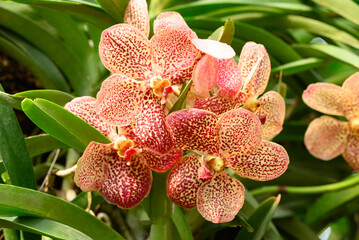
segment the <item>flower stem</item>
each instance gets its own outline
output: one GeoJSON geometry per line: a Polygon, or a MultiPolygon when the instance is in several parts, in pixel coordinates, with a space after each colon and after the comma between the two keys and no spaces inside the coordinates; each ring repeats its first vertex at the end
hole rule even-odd
{"type": "Polygon", "coordinates": [[[255,189],[250,191],[252,195],[268,194],[273,193],[281,193],[302,194],[317,194],[332,191],[334,191],[349,187],[355,184],[359,183],[359,174],[354,174],[348,178],[347,179],[340,182],[325,185],[315,186],[307,186],[303,187],[295,186],[267,186],[260,188],[255,189]]]}
{"type": "Polygon", "coordinates": [[[150,231],[150,239],[162,239],[164,240],[169,239],[169,233],[168,228],[170,219],[170,215],[171,203],[167,197],[166,186],[167,174],[161,174],[153,172],[153,182],[151,191],[150,206],[150,216],[152,223],[150,231]]]}

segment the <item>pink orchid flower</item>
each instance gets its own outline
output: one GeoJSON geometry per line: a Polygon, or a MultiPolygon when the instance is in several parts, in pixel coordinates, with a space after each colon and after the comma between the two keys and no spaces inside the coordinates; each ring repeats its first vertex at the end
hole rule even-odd
{"type": "Polygon", "coordinates": [[[263,119],[263,138],[269,140],[275,136],[282,130],[285,114],[285,104],[283,98],[276,92],[270,91],[258,98],[265,90],[269,79],[271,67],[270,66],[270,60],[267,52],[263,45],[252,42],[247,42],[244,46],[240,55],[238,66],[233,59],[217,59],[209,56],[200,66],[202,59],[197,65],[193,74],[195,94],[192,107],[207,110],[219,114],[241,107],[247,109],[256,114],[263,119]],[[209,90],[215,96],[209,97],[209,90]],[[212,87],[205,87],[205,85],[210,86],[212,87]]]}
{"type": "Polygon", "coordinates": [[[174,138],[175,145],[184,150],[190,150],[195,152],[183,156],[174,166],[168,175],[167,190],[169,198],[176,204],[184,208],[191,208],[197,205],[200,214],[207,220],[216,223],[231,221],[242,207],[244,200],[244,186],[237,180],[230,177],[224,167],[232,168],[240,176],[260,181],[270,180],[280,176],[286,169],[289,162],[289,158],[284,148],[278,144],[261,139],[262,125],[257,115],[245,109],[234,109],[219,115],[209,111],[197,109],[181,110],[170,114],[167,118],[169,128],[174,138]]]}
{"type": "Polygon", "coordinates": [[[346,80],[341,87],[333,84],[325,83],[318,83],[309,85],[307,89],[303,93],[303,101],[310,107],[323,113],[332,115],[343,116],[347,118],[348,122],[339,120],[328,116],[323,116],[314,120],[310,123],[306,132],[304,142],[309,152],[316,157],[323,160],[330,160],[342,154],[343,157],[354,170],[359,171],[359,84],[359,73],[355,73],[346,80]]]}
{"type": "Polygon", "coordinates": [[[97,114],[95,109],[96,99],[91,97],[79,97],[66,104],[65,108],[84,120],[97,129],[113,142],[109,144],[103,144],[95,142],[90,143],[77,163],[77,167],[74,178],[75,182],[82,190],[86,192],[98,190],[101,195],[109,202],[125,209],[131,208],[137,205],[147,196],[150,191],[152,183],[152,176],[151,169],[160,172],[167,171],[173,164],[177,162],[182,155],[182,150],[171,150],[168,154],[160,155],[143,146],[134,133],[130,126],[123,128],[119,128],[117,133],[115,126],[104,123],[97,114]]]}
{"type": "Polygon", "coordinates": [[[166,125],[164,109],[164,103],[168,94],[177,90],[170,85],[187,80],[191,77],[192,70],[199,52],[191,41],[196,35],[187,25],[179,14],[165,13],[158,16],[154,23],[154,36],[148,41],[149,26],[146,0],[131,0],[126,10],[125,19],[126,24],[118,24],[103,31],[101,38],[99,49],[101,59],[106,68],[114,74],[103,82],[97,98],[96,110],[102,120],[110,125],[123,126],[132,125],[135,133],[142,143],[155,152],[162,154],[167,153],[173,149],[173,144],[166,125]]]}

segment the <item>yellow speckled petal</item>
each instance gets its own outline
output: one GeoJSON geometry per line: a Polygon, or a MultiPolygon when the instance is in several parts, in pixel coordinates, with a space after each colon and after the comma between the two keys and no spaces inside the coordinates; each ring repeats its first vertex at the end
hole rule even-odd
{"type": "Polygon", "coordinates": [[[256,149],[261,144],[262,138],[261,136],[262,132],[262,128],[261,123],[259,119],[256,115],[249,111],[245,109],[235,109],[221,115],[218,124],[219,133],[220,149],[220,155],[226,158],[234,154],[246,154],[250,153],[256,149]]]}
{"type": "Polygon", "coordinates": [[[184,151],[176,149],[172,149],[169,153],[160,155],[150,151],[146,150],[142,151],[142,155],[151,169],[157,172],[164,172],[166,171],[174,165],[181,157],[184,151]]]}
{"type": "Polygon", "coordinates": [[[173,137],[175,146],[184,150],[196,150],[210,155],[219,153],[218,152],[219,145],[218,138],[217,122],[218,118],[217,115],[211,112],[203,110],[197,109],[193,109],[189,110],[182,110],[171,113],[167,118],[168,126],[173,137]]]}
{"type": "Polygon", "coordinates": [[[276,136],[282,129],[283,124],[285,116],[285,104],[284,100],[281,95],[273,91],[269,91],[262,96],[258,99],[260,106],[255,112],[255,114],[260,115],[266,115],[266,119],[264,124],[262,125],[263,131],[263,139],[269,140],[276,136]]]}
{"type": "Polygon", "coordinates": [[[352,95],[355,102],[355,104],[353,107],[352,111],[358,113],[359,111],[359,72],[356,73],[352,75],[347,79],[345,81],[343,84],[342,88],[349,92],[352,95]]]}
{"type": "Polygon", "coordinates": [[[213,57],[220,59],[229,59],[234,57],[235,56],[235,52],[231,46],[225,43],[220,42],[218,41],[207,39],[202,39],[194,38],[192,41],[196,48],[203,52],[212,56],[213,57]]]}
{"type": "Polygon", "coordinates": [[[154,22],[154,33],[155,35],[159,33],[158,32],[170,26],[170,27],[175,28],[180,28],[184,27],[189,29],[188,25],[180,14],[176,12],[166,12],[159,14],[154,22]]]}
{"type": "Polygon", "coordinates": [[[309,152],[316,157],[323,160],[329,160],[341,154],[344,150],[347,142],[347,138],[349,133],[349,126],[347,122],[340,121],[328,116],[323,116],[312,121],[309,125],[304,138],[304,142],[309,152]]]}
{"type": "Polygon", "coordinates": [[[201,166],[200,161],[201,157],[193,153],[184,156],[177,162],[169,173],[167,181],[167,193],[169,198],[176,204],[184,208],[188,209],[196,206],[197,191],[199,188],[206,180],[200,179],[198,176],[198,170],[201,166]]]}
{"type": "Polygon", "coordinates": [[[136,117],[135,121],[134,132],[140,141],[142,146],[160,154],[164,154],[171,150],[173,146],[172,138],[166,124],[166,118],[160,98],[154,95],[152,88],[144,94],[141,104],[141,113],[136,117]]]}
{"type": "Polygon", "coordinates": [[[269,56],[264,46],[260,44],[257,44],[253,42],[247,42],[244,46],[241,52],[239,62],[239,66],[242,78],[245,83],[244,90],[252,96],[257,96],[263,93],[267,85],[270,76],[271,68],[269,56]],[[261,58],[258,67],[257,71],[253,72],[255,73],[249,82],[245,81],[250,74],[253,68],[256,66],[258,58],[261,58]]]}
{"type": "Polygon", "coordinates": [[[243,177],[259,181],[266,181],[274,179],[278,177],[285,172],[289,163],[289,157],[285,149],[280,145],[270,141],[263,140],[259,148],[250,154],[234,156],[225,160],[229,163],[229,167],[233,169],[237,174],[243,177]]]}
{"type": "Polygon", "coordinates": [[[197,193],[197,207],[199,212],[205,219],[214,223],[222,223],[231,221],[242,207],[244,202],[245,192],[244,186],[237,180],[229,176],[227,172],[223,169],[222,171],[215,173],[211,180],[203,184],[199,189],[197,193]]]}
{"type": "Polygon", "coordinates": [[[359,172],[359,136],[356,136],[352,134],[351,133],[348,139],[348,142],[344,151],[343,154],[344,159],[348,162],[348,163],[355,171],[359,172]]]}
{"type": "Polygon", "coordinates": [[[105,67],[113,73],[125,75],[131,78],[137,79],[135,78],[148,79],[153,75],[152,62],[152,51],[149,40],[138,30],[133,26],[126,24],[117,24],[103,31],[101,36],[101,40],[99,46],[99,55],[105,67]]]}
{"type": "Polygon", "coordinates": [[[169,27],[164,29],[157,34],[152,37],[151,41],[151,45],[153,48],[153,62],[155,66],[156,72],[161,75],[165,75],[173,73],[191,67],[194,63],[197,57],[199,52],[192,43],[191,40],[194,36],[195,37],[192,30],[185,28],[175,28],[169,27]]]}
{"type": "Polygon", "coordinates": [[[209,98],[210,96],[209,91],[213,91],[216,85],[217,80],[218,76],[217,65],[215,58],[209,55],[205,55],[196,65],[194,69],[192,77],[193,79],[193,85],[196,91],[197,96],[200,98],[209,98]]]}
{"type": "Polygon", "coordinates": [[[87,96],[83,97],[79,97],[74,99],[70,102],[65,105],[64,108],[73,113],[85,121],[89,124],[97,129],[107,137],[111,139],[112,139],[117,135],[115,127],[112,125],[107,124],[100,120],[99,116],[97,114],[95,109],[96,99],[92,97],[88,97],[87,96]]]}
{"type": "Polygon", "coordinates": [[[110,146],[106,144],[102,144],[94,142],[91,142],[83,153],[82,157],[78,160],[77,164],[77,168],[75,172],[74,180],[77,186],[81,188],[81,190],[87,192],[96,190],[101,187],[103,183],[106,179],[109,174],[108,160],[113,158],[117,160],[117,153],[111,150],[110,146]]]}
{"type": "Polygon", "coordinates": [[[147,39],[149,35],[149,19],[146,0],[130,0],[130,1],[125,11],[124,19],[124,23],[131,25],[138,29],[147,39]]]}
{"type": "Polygon", "coordinates": [[[103,82],[100,90],[97,95],[96,111],[99,115],[101,119],[110,124],[121,126],[124,126],[130,124],[134,116],[138,115],[141,110],[141,102],[143,98],[144,94],[144,86],[142,82],[134,80],[122,75],[112,75],[103,82]]]}
{"type": "Polygon", "coordinates": [[[231,59],[218,59],[216,60],[218,71],[218,75],[217,84],[220,90],[218,93],[219,96],[226,98],[233,99],[237,97],[242,86],[242,79],[241,77],[239,68],[233,58],[229,58],[231,59]]]}
{"type": "Polygon", "coordinates": [[[303,100],[307,105],[315,110],[319,111],[326,114],[337,115],[345,115],[352,107],[352,96],[345,90],[338,86],[334,84],[324,83],[317,83],[313,84],[310,84],[306,90],[304,91],[302,96],[303,100]]]}
{"type": "Polygon", "coordinates": [[[107,179],[103,183],[99,191],[100,194],[109,202],[116,205],[121,208],[127,209],[132,208],[138,205],[148,194],[150,190],[152,183],[152,174],[150,169],[144,161],[142,155],[132,155],[130,165],[125,161],[121,158],[114,159],[114,158],[109,159],[108,166],[109,164],[109,173],[107,179]]]}

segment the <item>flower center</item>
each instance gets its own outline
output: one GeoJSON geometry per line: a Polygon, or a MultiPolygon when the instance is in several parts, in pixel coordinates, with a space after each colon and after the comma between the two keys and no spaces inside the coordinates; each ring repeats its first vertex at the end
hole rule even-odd
{"type": "Polygon", "coordinates": [[[198,173],[199,177],[202,179],[208,179],[212,178],[215,172],[218,172],[224,169],[225,163],[221,158],[217,157],[209,156],[205,158],[202,155],[201,164],[202,166],[199,168],[198,173]]]}
{"type": "Polygon", "coordinates": [[[154,94],[159,97],[162,97],[166,87],[170,87],[171,86],[171,82],[167,79],[162,79],[162,77],[158,76],[154,76],[156,77],[152,77],[150,81],[150,86],[153,90],[154,94]]]}
{"type": "Polygon", "coordinates": [[[117,151],[118,156],[122,158],[129,163],[131,160],[131,156],[142,152],[142,150],[137,148],[134,148],[134,143],[132,140],[128,139],[124,136],[120,136],[122,137],[117,138],[113,144],[113,150],[117,151]]]}
{"type": "Polygon", "coordinates": [[[354,135],[359,136],[359,118],[354,118],[354,119],[350,121],[350,126],[354,134],[354,135]]]}
{"type": "Polygon", "coordinates": [[[253,97],[250,97],[243,106],[243,108],[248,110],[252,112],[254,112],[259,108],[260,104],[258,100],[253,97]]]}

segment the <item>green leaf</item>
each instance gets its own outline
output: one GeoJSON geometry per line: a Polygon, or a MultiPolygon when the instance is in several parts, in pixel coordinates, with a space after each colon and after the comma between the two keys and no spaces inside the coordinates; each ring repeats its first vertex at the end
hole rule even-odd
{"type": "Polygon", "coordinates": [[[287,63],[280,66],[276,67],[271,70],[272,73],[276,73],[282,71],[284,75],[291,75],[296,74],[303,71],[309,70],[315,67],[320,65],[323,61],[323,59],[317,58],[306,58],[304,59],[303,59],[287,63]]]}
{"type": "MultiPolygon", "coordinates": [[[[22,132],[15,115],[13,111],[10,107],[0,104],[0,160],[2,160],[8,174],[9,174],[12,184],[33,189],[37,189],[37,185],[35,179],[34,172],[32,167],[32,163],[27,150],[22,132]]],[[[0,91],[4,91],[3,90],[0,84],[0,91]]]]}
{"type": "Polygon", "coordinates": [[[333,0],[314,0],[312,1],[324,7],[328,8],[336,13],[353,22],[356,24],[359,24],[359,6],[354,1],[350,0],[339,0],[341,1],[333,0]]]}
{"type": "Polygon", "coordinates": [[[284,218],[286,219],[281,219],[275,220],[275,223],[278,228],[290,235],[291,239],[302,240],[319,240],[319,239],[314,231],[308,226],[298,219],[294,218],[284,218]]]}
{"type": "Polygon", "coordinates": [[[193,81],[192,79],[189,81],[185,81],[182,86],[181,89],[180,95],[179,97],[169,112],[169,114],[176,111],[183,109],[184,104],[187,97],[188,91],[189,91],[193,81]]]}
{"type": "Polygon", "coordinates": [[[190,240],[194,239],[192,233],[185,216],[181,207],[175,205],[173,215],[172,213],[171,218],[174,224],[177,229],[180,236],[181,240],[190,240]]]}
{"type": "Polygon", "coordinates": [[[2,104],[18,110],[22,110],[21,107],[21,101],[24,99],[20,97],[14,97],[14,96],[1,91],[0,92],[0,103],[2,104]]]}
{"type": "Polygon", "coordinates": [[[359,185],[352,187],[342,190],[325,194],[316,201],[314,205],[310,207],[305,218],[306,223],[312,226],[318,224],[319,222],[328,218],[336,211],[340,211],[347,207],[350,202],[356,199],[358,199],[359,195],[359,185]]]}
{"type": "Polygon", "coordinates": [[[119,239],[124,240],[123,237],[94,216],[75,205],[58,198],[51,195],[36,191],[15,186],[0,184],[0,195],[2,196],[0,199],[0,216],[35,216],[52,220],[61,223],[79,231],[94,239],[112,240],[119,239]]]}
{"type": "Polygon", "coordinates": [[[97,2],[101,5],[102,9],[110,15],[119,22],[123,22],[124,13],[129,1],[130,0],[119,0],[115,1],[111,0],[97,0],[97,2]]]}
{"type": "Polygon", "coordinates": [[[249,232],[245,229],[241,229],[239,233],[236,238],[236,240],[245,239],[251,240],[249,239],[257,240],[262,239],[263,236],[268,226],[271,221],[275,211],[279,203],[280,199],[280,194],[277,198],[273,197],[268,198],[267,200],[263,201],[250,217],[249,216],[248,222],[254,229],[253,233],[249,232]]]}
{"type": "Polygon", "coordinates": [[[37,126],[57,139],[65,143],[69,146],[79,150],[84,151],[87,146],[92,140],[100,143],[110,143],[110,140],[107,138],[96,129],[75,115],[61,107],[49,101],[42,99],[34,99],[36,100],[25,99],[22,103],[22,108],[25,113],[37,126]]]}
{"type": "Polygon", "coordinates": [[[226,43],[229,45],[232,43],[235,31],[235,28],[233,20],[228,18],[225,23],[224,26],[219,27],[216,31],[211,34],[208,39],[210,39],[226,43]]]}
{"type": "Polygon", "coordinates": [[[71,101],[74,97],[71,95],[67,93],[55,90],[46,89],[44,90],[32,90],[21,92],[14,94],[15,97],[19,97],[28,98],[32,99],[41,98],[45,99],[62,106],[71,101]]]}
{"type": "Polygon", "coordinates": [[[95,0],[12,0],[12,1],[21,3],[30,4],[41,4],[48,3],[65,4],[76,5],[83,4],[94,7],[99,8],[99,6],[96,2],[95,0]]]}
{"type": "Polygon", "coordinates": [[[32,136],[25,138],[25,140],[30,157],[32,157],[37,156],[50,151],[61,148],[68,148],[68,145],[60,141],[48,134],[39,134],[41,135],[32,136]]]}
{"type": "Polygon", "coordinates": [[[53,239],[64,239],[85,240],[91,240],[90,237],[72,228],[60,223],[51,220],[39,218],[31,217],[0,217],[0,226],[3,227],[15,229],[39,234],[47,236],[53,239]]]}
{"type": "Polygon", "coordinates": [[[332,45],[326,44],[309,44],[311,45],[303,44],[295,44],[294,48],[303,53],[307,55],[313,55],[316,53],[320,53],[321,56],[326,55],[356,68],[359,69],[359,58],[356,54],[346,50],[332,45]]]}

